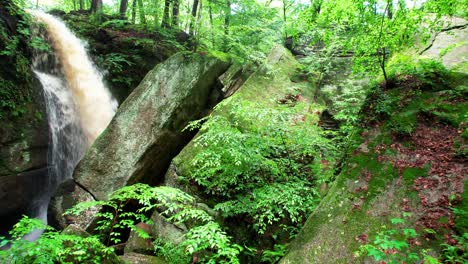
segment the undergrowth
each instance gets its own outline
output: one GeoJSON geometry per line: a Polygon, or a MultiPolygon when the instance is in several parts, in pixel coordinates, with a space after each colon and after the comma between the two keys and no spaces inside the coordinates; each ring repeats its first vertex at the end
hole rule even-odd
{"type": "Polygon", "coordinates": [[[108,201],[96,201],[80,203],[65,213],[69,215],[76,215],[92,207],[98,207],[102,209],[97,215],[98,219],[96,230],[96,235],[83,236],[60,233],[45,225],[39,220],[25,217],[18,223],[10,233],[11,239],[1,238],[1,246],[7,245],[11,246],[8,250],[0,251],[0,260],[13,261],[8,263],[106,263],[105,258],[117,257],[110,246],[121,242],[121,233],[129,228],[134,231],[142,238],[151,238],[148,233],[136,227],[139,222],[153,224],[147,213],[156,210],[171,223],[178,224],[184,223],[192,228],[185,234],[182,242],[178,245],[160,241],[155,241],[155,253],[165,256],[172,263],[188,262],[195,254],[201,263],[239,263],[238,256],[243,248],[236,244],[232,243],[231,239],[216,221],[205,211],[196,207],[195,199],[189,195],[177,189],[166,187],[152,187],[142,184],[136,184],[124,187],[111,194],[108,201]],[[22,240],[23,236],[36,229],[44,229],[45,233],[40,238],[33,242],[22,240]],[[130,202],[138,204],[139,209],[133,212],[124,209],[130,202]]]}

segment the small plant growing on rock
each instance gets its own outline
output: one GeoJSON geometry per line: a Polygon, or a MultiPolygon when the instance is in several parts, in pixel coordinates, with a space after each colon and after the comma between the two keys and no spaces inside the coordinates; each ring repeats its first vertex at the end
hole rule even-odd
{"type": "MultiPolygon", "coordinates": [[[[390,264],[405,263],[417,263],[420,259],[418,254],[409,251],[410,245],[407,240],[416,238],[417,234],[414,229],[403,229],[399,228],[397,229],[391,229],[378,232],[373,241],[366,245],[362,245],[359,250],[358,255],[368,256],[372,258],[376,261],[390,264]]],[[[392,224],[403,224],[406,220],[398,218],[391,219],[392,224]]]]}

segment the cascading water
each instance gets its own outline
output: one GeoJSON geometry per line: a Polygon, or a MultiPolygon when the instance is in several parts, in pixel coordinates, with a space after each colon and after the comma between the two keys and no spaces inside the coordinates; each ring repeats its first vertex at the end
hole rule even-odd
{"type": "MultiPolygon", "coordinates": [[[[48,179],[43,189],[42,197],[32,204],[32,214],[46,222],[47,218],[47,207],[51,197],[60,183],[72,178],[73,170],[86,150],[106,127],[114,115],[117,107],[117,103],[104,85],[102,76],[93,64],[86,51],[84,43],[73,34],[62,21],[48,14],[38,11],[28,11],[40,22],[45,24],[46,32],[45,38],[51,43],[53,50],[53,55],[43,52],[34,55],[33,70],[43,86],[50,132],[50,143],[48,159],[49,166],[48,179]]],[[[34,240],[40,235],[41,230],[28,235],[25,239],[34,240]]]]}

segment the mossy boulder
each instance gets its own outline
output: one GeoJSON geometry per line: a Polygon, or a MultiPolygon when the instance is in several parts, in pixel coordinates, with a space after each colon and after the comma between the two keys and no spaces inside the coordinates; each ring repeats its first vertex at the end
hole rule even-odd
{"type": "Polygon", "coordinates": [[[165,264],[167,263],[163,258],[159,257],[141,254],[131,252],[133,253],[127,253],[120,257],[122,261],[126,264],[165,264]]]}
{"type": "Polygon", "coordinates": [[[110,193],[126,185],[140,182],[154,184],[164,181],[164,175],[172,158],[188,143],[193,136],[190,132],[182,131],[189,121],[201,118],[206,115],[221,98],[220,86],[218,77],[226,71],[230,63],[209,56],[187,53],[178,53],[163,63],[156,66],[119,108],[114,118],[107,128],[97,139],[75,169],[74,178],[78,185],[80,193],[84,190],[99,200],[107,199],[110,193]]]}
{"type": "MultiPolygon", "coordinates": [[[[257,145],[244,145],[233,139],[232,130],[246,138],[258,136],[268,141],[268,132],[263,132],[266,126],[274,122],[269,118],[262,117],[263,113],[287,111],[292,114],[284,119],[284,125],[288,128],[303,125],[309,127],[317,128],[319,114],[323,107],[312,102],[311,98],[313,93],[309,82],[295,82],[292,78],[300,65],[288,50],[281,46],[275,46],[268,57],[267,63],[258,68],[237,90],[233,95],[216,106],[206,123],[216,120],[224,125],[220,127],[202,128],[191,142],[173,160],[165,176],[164,185],[177,188],[196,197],[198,201],[206,204],[207,211],[213,215],[237,244],[244,245],[256,249],[256,254],[247,256],[247,254],[241,256],[242,263],[259,263],[263,251],[273,249],[274,245],[284,243],[290,237],[279,225],[288,223],[289,219],[285,217],[280,221],[267,224],[267,231],[262,234],[255,229],[253,217],[248,213],[244,213],[233,216],[226,216],[221,208],[214,210],[208,208],[213,208],[227,200],[236,201],[237,197],[247,196],[271,185],[282,184],[281,179],[269,178],[268,183],[263,184],[262,173],[253,169],[263,166],[258,163],[240,162],[236,165],[229,153],[238,153],[233,148],[240,148],[241,155],[249,156],[248,151],[252,150],[256,153],[261,153],[263,146],[257,145]],[[199,157],[205,157],[212,164],[223,164],[211,166],[208,162],[203,165],[211,178],[196,173],[201,171],[194,165],[199,157]],[[210,145],[217,145],[218,150],[213,150],[200,139],[207,136],[221,139],[217,142],[210,145]],[[257,179],[259,183],[253,183],[243,177],[257,179]],[[299,124],[291,122],[288,117],[297,118],[299,124]],[[225,189],[232,190],[231,196],[227,195],[225,189]],[[251,108],[241,108],[245,105],[256,106],[251,108]],[[218,158],[212,159],[211,153],[218,158]],[[233,142],[240,146],[232,146],[233,142]],[[226,182],[231,188],[225,186],[226,182]]],[[[241,75],[236,67],[227,72],[226,76],[241,75]]],[[[254,206],[258,203],[267,202],[253,197],[251,203],[245,207],[254,206]]],[[[278,205],[273,202],[271,206],[280,208],[285,205],[278,205]]]]}
{"type": "MultiPolygon", "coordinates": [[[[291,82],[290,78],[295,72],[299,65],[291,53],[281,46],[275,46],[268,57],[268,64],[264,68],[260,68],[254,73],[249,76],[246,81],[238,85],[236,79],[232,80],[234,76],[242,76],[245,71],[238,65],[234,65],[221,77],[221,81],[226,85],[224,86],[232,88],[224,90],[228,95],[232,95],[236,91],[235,95],[236,99],[246,100],[255,102],[265,107],[270,108],[275,107],[282,98],[290,93],[298,93],[309,92],[308,84],[291,82]]],[[[193,139],[173,160],[165,176],[165,185],[178,188],[197,197],[201,195],[196,186],[186,182],[186,175],[189,175],[190,162],[200,149],[195,146],[193,139]]],[[[212,115],[224,115],[229,112],[232,106],[236,101],[223,102],[223,107],[218,107],[213,111],[212,115]]],[[[199,133],[195,138],[201,135],[199,133]]]]}
{"type": "Polygon", "coordinates": [[[466,55],[468,51],[468,43],[467,39],[468,33],[468,21],[462,18],[454,17],[449,18],[443,18],[443,27],[441,31],[434,34],[427,45],[424,49],[422,55],[438,59],[448,68],[452,70],[466,73],[468,70],[468,64],[466,59],[466,55]]]}

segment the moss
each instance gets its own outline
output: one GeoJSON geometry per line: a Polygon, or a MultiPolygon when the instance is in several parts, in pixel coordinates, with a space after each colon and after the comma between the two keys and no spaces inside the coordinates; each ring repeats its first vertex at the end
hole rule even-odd
{"type": "Polygon", "coordinates": [[[458,103],[454,104],[444,103],[439,104],[435,110],[431,112],[434,116],[438,117],[442,122],[447,123],[455,127],[458,127],[462,122],[466,121],[468,112],[468,103],[464,102],[466,103],[458,103]]]}
{"type": "Polygon", "coordinates": [[[226,53],[219,51],[214,51],[214,50],[209,52],[210,55],[219,59],[222,61],[226,62],[230,62],[232,60],[231,56],[227,53],[226,53]]]}
{"type": "Polygon", "coordinates": [[[465,180],[464,185],[464,191],[461,198],[461,203],[455,206],[454,212],[455,214],[454,223],[454,227],[456,231],[457,231],[459,235],[463,235],[464,233],[468,232],[468,181],[465,180]]]}
{"type": "Polygon", "coordinates": [[[422,176],[427,176],[428,170],[427,168],[405,168],[402,174],[402,176],[407,185],[409,185],[413,184],[414,180],[422,176]]]}

